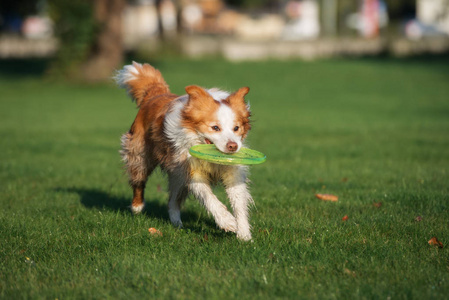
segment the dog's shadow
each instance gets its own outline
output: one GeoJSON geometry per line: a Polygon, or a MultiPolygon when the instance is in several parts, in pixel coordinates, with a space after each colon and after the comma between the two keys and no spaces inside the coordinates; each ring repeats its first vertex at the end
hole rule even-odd
{"type": "MultiPolygon", "coordinates": [[[[131,198],[122,197],[118,197],[98,189],[80,188],[75,188],[57,188],[56,191],[66,193],[73,193],[79,195],[81,204],[88,209],[119,211],[125,213],[132,214],[130,208],[131,198]]],[[[168,208],[167,204],[162,204],[158,199],[152,198],[147,198],[145,208],[142,214],[150,218],[156,218],[168,222],[170,222],[168,214],[168,208]]],[[[182,218],[184,223],[186,224],[190,223],[189,229],[196,231],[201,227],[201,224],[192,225],[192,223],[197,223],[200,217],[199,213],[189,210],[182,209],[182,218]]],[[[203,216],[202,225],[216,227],[213,221],[203,216]]]]}

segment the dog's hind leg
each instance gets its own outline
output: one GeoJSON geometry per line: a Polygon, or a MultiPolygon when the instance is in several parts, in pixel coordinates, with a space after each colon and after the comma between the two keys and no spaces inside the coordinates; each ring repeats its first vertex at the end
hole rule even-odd
{"type": "Polygon", "coordinates": [[[169,198],[168,207],[169,217],[172,224],[177,227],[182,228],[183,226],[181,219],[180,209],[188,194],[188,190],[186,185],[186,181],[184,177],[176,174],[182,174],[180,173],[170,173],[169,176],[169,188],[170,194],[169,198]]]}
{"type": "Polygon", "coordinates": [[[143,135],[138,135],[128,132],[122,136],[122,147],[121,154],[122,158],[125,163],[125,167],[129,178],[129,183],[133,190],[133,201],[132,199],[131,209],[134,214],[140,213],[143,209],[145,204],[144,199],[144,191],[146,183],[148,177],[154,169],[149,162],[143,135]]]}

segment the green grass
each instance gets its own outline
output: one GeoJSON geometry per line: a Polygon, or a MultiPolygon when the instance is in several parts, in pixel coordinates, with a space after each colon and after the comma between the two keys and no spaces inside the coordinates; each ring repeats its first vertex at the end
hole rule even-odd
{"type": "MultiPolygon", "coordinates": [[[[243,86],[251,86],[249,97],[254,117],[250,146],[267,154],[267,163],[252,167],[252,193],[257,206],[252,209],[253,243],[240,242],[231,234],[217,230],[212,219],[194,199],[189,199],[183,210],[184,230],[171,227],[166,209],[166,179],[159,171],[150,178],[147,188],[148,207],[144,215],[133,217],[128,210],[131,194],[118,154],[120,137],[131,125],[136,109],[123,92],[112,85],[90,86],[47,81],[38,77],[45,64],[37,64],[37,69],[19,62],[0,62],[0,198],[0,299],[141,298],[273,299],[278,298],[305,299],[409,299],[448,298],[449,285],[449,59],[441,58],[398,60],[387,59],[324,61],[311,63],[293,62],[230,63],[210,60],[202,61],[170,60],[155,62],[174,92],[182,94],[186,85],[218,86],[230,90],[243,86]],[[338,203],[324,202],[314,197],[315,192],[339,195],[338,203]],[[444,243],[443,250],[427,244],[433,235],[444,243]],[[150,226],[163,232],[163,237],[151,237],[147,231],[150,226]]],[[[217,194],[225,200],[223,189],[217,187],[217,194]]]]}

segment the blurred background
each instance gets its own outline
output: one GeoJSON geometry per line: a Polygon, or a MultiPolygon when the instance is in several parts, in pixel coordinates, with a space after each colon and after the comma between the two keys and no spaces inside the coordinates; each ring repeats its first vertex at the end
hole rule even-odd
{"type": "Polygon", "coordinates": [[[222,57],[231,61],[298,58],[305,60],[346,56],[373,56],[386,55],[398,57],[449,52],[449,0],[79,0],[18,0],[0,2],[0,59],[43,58],[48,59],[47,73],[90,81],[101,81],[109,79],[113,71],[119,68],[127,54],[136,55],[148,60],[167,55],[195,58],[210,57],[222,57]]]}

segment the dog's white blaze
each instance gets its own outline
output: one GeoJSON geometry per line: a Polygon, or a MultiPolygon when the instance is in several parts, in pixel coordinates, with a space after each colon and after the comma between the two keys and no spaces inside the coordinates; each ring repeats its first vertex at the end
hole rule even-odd
{"type": "Polygon", "coordinates": [[[211,135],[212,141],[217,147],[220,151],[224,152],[228,152],[226,146],[228,142],[235,142],[238,146],[237,151],[239,151],[242,145],[241,136],[236,135],[233,129],[236,125],[236,116],[233,110],[227,105],[221,104],[217,112],[217,118],[219,123],[220,131],[211,135]]]}
{"type": "Polygon", "coordinates": [[[229,129],[234,128],[233,127],[235,120],[235,114],[232,109],[228,106],[224,104],[221,104],[220,107],[217,112],[217,117],[221,125],[222,125],[223,129],[229,129]]]}

